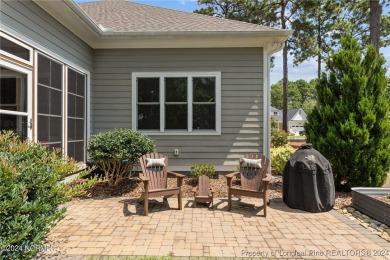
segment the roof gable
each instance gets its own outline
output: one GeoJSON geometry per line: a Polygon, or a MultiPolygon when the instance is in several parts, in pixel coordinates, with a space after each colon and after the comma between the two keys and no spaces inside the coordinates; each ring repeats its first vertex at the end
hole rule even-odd
{"type": "Polygon", "coordinates": [[[303,109],[301,108],[296,108],[298,109],[293,109],[288,111],[288,121],[294,120],[295,117],[299,114],[301,118],[299,120],[305,121],[307,120],[307,116],[303,109]]]}
{"type": "Polygon", "coordinates": [[[159,32],[180,31],[185,32],[210,31],[214,32],[255,31],[277,31],[278,29],[260,25],[237,21],[199,14],[146,5],[123,0],[103,0],[103,1],[84,3],[78,4],[82,9],[96,24],[100,24],[106,28],[110,28],[117,32],[159,32]]]}

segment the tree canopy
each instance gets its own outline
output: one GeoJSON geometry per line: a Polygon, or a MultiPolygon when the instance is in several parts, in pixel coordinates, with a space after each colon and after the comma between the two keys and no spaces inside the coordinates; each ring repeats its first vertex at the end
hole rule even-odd
{"type": "MultiPolygon", "coordinates": [[[[312,80],[308,82],[302,79],[295,81],[289,81],[288,86],[289,84],[288,101],[288,109],[301,108],[307,113],[311,111],[315,107],[317,100],[317,96],[315,86],[317,80],[312,80]]],[[[282,109],[282,80],[281,80],[271,86],[271,105],[278,109],[282,109]]]]}

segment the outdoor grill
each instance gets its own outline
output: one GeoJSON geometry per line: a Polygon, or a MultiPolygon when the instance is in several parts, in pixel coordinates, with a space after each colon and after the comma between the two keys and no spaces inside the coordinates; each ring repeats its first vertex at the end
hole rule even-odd
{"type": "Polygon", "coordinates": [[[323,212],[331,210],[335,203],[335,192],[333,174],[331,166],[328,160],[323,155],[313,148],[312,144],[303,144],[291,157],[284,168],[283,179],[283,200],[285,204],[291,208],[312,212],[323,212]]]}

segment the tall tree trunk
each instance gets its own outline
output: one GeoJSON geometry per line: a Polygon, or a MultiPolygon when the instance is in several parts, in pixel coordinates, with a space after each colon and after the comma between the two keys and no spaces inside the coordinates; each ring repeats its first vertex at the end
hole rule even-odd
{"type": "MultiPolygon", "coordinates": [[[[286,41],[284,45],[283,52],[283,126],[282,126],[284,131],[288,132],[288,123],[287,119],[288,107],[288,68],[287,64],[288,58],[288,42],[286,41]]],[[[282,29],[286,29],[286,13],[285,15],[287,3],[283,1],[281,1],[281,17],[282,29]]]]}
{"type": "Polygon", "coordinates": [[[379,53],[380,43],[380,19],[382,12],[382,7],[379,2],[379,0],[369,0],[370,2],[370,43],[374,45],[376,48],[378,53],[379,53]]]}
{"type": "Polygon", "coordinates": [[[322,48],[321,30],[321,18],[322,17],[318,16],[318,20],[317,29],[318,30],[317,34],[317,38],[318,54],[317,63],[318,61],[318,81],[320,80],[321,72],[321,64],[322,58],[321,54],[322,48]]]}

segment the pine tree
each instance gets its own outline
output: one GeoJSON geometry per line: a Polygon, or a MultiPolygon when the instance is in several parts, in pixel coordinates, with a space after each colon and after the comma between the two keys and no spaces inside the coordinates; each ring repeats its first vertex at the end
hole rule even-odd
{"type": "Polygon", "coordinates": [[[390,106],[385,92],[387,84],[385,73],[385,59],[378,55],[374,46],[370,45],[364,53],[357,40],[350,37],[341,39],[341,47],[337,52],[332,54],[327,63],[328,73],[323,73],[317,87],[319,108],[315,108],[308,116],[308,121],[305,127],[308,140],[331,162],[334,173],[336,190],[347,190],[352,187],[361,186],[380,186],[385,182],[390,165],[390,123],[388,119],[390,106]]]}
{"type": "Polygon", "coordinates": [[[336,29],[339,22],[339,15],[343,12],[339,0],[324,0],[320,1],[316,0],[305,0],[307,1],[302,1],[296,13],[297,18],[292,23],[292,27],[294,30],[292,48],[294,59],[294,65],[297,65],[313,57],[317,57],[317,64],[318,80],[320,77],[322,68],[321,67],[323,59],[325,58],[336,43],[332,35],[336,29]]]}

